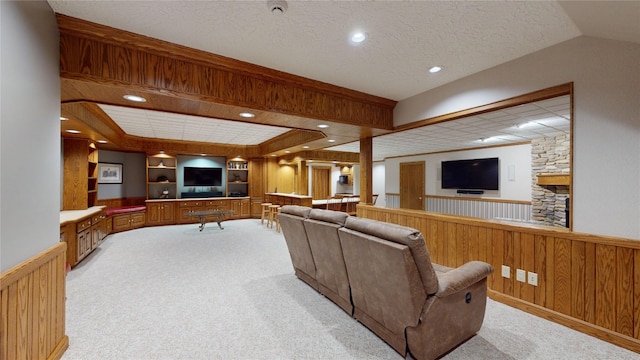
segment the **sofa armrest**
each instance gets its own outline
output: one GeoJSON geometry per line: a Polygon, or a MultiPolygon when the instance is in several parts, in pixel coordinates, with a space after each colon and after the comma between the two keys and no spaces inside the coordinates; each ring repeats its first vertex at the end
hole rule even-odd
{"type": "Polygon", "coordinates": [[[438,273],[439,290],[435,295],[441,298],[462,290],[485,278],[494,271],[491,265],[481,261],[471,261],[449,271],[445,273],[438,273]]]}

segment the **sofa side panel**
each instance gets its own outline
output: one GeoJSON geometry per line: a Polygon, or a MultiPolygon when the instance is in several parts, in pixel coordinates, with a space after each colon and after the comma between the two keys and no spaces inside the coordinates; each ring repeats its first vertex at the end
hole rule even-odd
{"type": "Polygon", "coordinates": [[[425,313],[419,325],[415,327],[408,327],[406,331],[408,348],[413,357],[420,360],[436,359],[472,337],[479,331],[483,322],[486,306],[487,281],[485,277],[484,279],[458,292],[442,298],[432,297],[433,302],[425,313]]]}
{"type": "Polygon", "coordinates": [[[280,225],[289,251],[293,266],[297,276],[313,287],[317,289],[316,272],[315,262],[308,242],[306,231],[304,227],[304,217],[281,213],[279,216],[280,225]],[[305,275],[301,276],[300,271],[305,275]]]}

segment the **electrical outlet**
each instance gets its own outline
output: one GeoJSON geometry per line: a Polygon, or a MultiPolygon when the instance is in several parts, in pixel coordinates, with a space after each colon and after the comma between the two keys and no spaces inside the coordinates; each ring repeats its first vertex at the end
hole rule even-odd
{"type": "Polygon", "coordinates": [[[510,278],[510,267],[505,265],[502,265],[502,277],[506,278],[510,278]]]}
{"type": "Polygon", "coordinates": [[[529,284],[534,286],[538,286],[538,273],[528,272],[528,282],[529,284]]]}
{"type": "Polygon", "coordinates": [[[526,273],[525,271],[521,269],[517,269],[516,272],[516,277],[517,281],[522,282],[526,282],[526,273]]]}

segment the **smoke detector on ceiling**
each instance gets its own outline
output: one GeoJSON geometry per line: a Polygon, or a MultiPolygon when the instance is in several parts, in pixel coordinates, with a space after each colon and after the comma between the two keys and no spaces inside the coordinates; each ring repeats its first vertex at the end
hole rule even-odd
{"type": "Polygon", "coordinates": [[[282,0],[268,0],[267,5],[272,14],[277,15],[281,15],[285,14],[288,7],[288,5],[286,1],[282,0]]]}

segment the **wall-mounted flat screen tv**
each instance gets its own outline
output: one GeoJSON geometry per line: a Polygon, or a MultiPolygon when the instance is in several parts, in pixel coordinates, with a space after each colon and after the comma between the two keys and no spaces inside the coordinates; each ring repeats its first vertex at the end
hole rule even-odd
{"type": "Polygon", "coordinates": [[[442,189],[448,189],[488,190],[499,190],[499,158],[484,158],[482,159],[475,159],[444,161],[441,162],[442,176],[442,189]]]}
{"type": "Polygon", "coordinates": [[[192,167],[184,167],[183,174],[184,186],[222,186],[222,168],[214,168],[192,167]]]}

